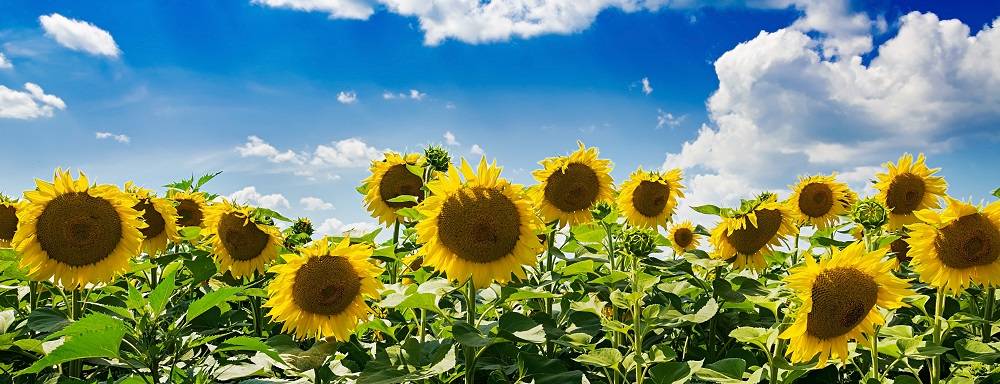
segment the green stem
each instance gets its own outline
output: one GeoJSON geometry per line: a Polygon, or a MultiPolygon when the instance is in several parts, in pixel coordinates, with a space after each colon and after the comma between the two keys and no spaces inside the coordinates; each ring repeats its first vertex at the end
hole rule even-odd
{"type": "MultiPolygon", "coordinates": [[[[602,226],[604,227],[606,233],[609,267],[609,274],[613,274],[616,270],[615,257],[615,247],[612,229],[609,224],[602,222],[602,226]]],[[[621,334],[616,331],[611,331],[613,332],[611,340],[612,346],[616,350],[620,348],[621,342],[621,334]]],[[[613,304],[611,307],[611,319],[617,321],[618,319],[618,310],[613,304]]],[[[618,380],[618,375],[611,375],[611,384],[617,384],[618,380]]]]}
{"type": "Polygon", "coordinates": [[[40,295],[39,288],[39,282],[35,281],[29,281],[29,308],[32,313],[37,307],[39,296],[40,295]]]}
{"type": "MultiPolygon", "coordinates": [[[[547,262],[545,267],[547,272],[552,276],[551,272],[554,270],[554,256],[553,251],[556,230],[554,229],[549,231],[546,237],[546,244],[547,262]]],[[[544,312],[552,318],[552,307],[553,303],[551,298],[543,298],[544,312]]],[[[546,339],[545,348],[547,355],[551,356],[554,350],[554,345],[550,340],[546,339]]],[[[553,277],[552,287],[549,290],[554,293],[556,290],[556,282],[553,277]]]]}
{"type": "MultiPolygon", "coordinates": [[[[644,333],[642,329],[641,317],[642,303],[642,295],[638,295],[633,305],[633,311],[634,344],[633,347],[635,356],[637,359],[642,350],[644,333]]],[[[632,281],[634,294],[640,292],[638,280],[638,276],[640,267],[639,256],[633,256],[633,271],[632,281]]],[[[644,363],[638,363],[636,369],[636,384],[642,384],[644,377],[644,363]]]]}
{"type": "MultiPolygon", "coordinates": [[[[942,326],[945,298],[945,288],[942,287],[938,289],[935,306],[935,314],[932,338],[932,342],[934,346],[941,346],[943,337],[942,326]]],[[[932,358],[930,370],[931,376],[931,384],[939,384],[941,381],[942,372],[941,371],[941,356],[939,355],[932,358]]]]}
{"type": "MultiPolygon", "coordinates": [[[[82,317],[82,310],[83,308],[80,288],[75,288],[71,293],[70,314],[71,319],[75,322],[82,317]]],[[[83,379],[82,373],[83,371],[83,360],[77,360],[69,361],[68,366],[68,377],[83,379]]]]}
{"type": "MultiPolygon", "coordinates": [[[[467,282],[466,303],[466,307],[467,321],[472,327],[476,327],[476,289],[471,275],[467,282]]],[[[465,384],[474,384],[475,380],[475,360],[476,352],[474,347],[470,346],[466,346],[465,351],[465,384]]]]}
{"type": "Polygon", "coordinates": [[[398,277],[398,264],[399,264],[397,252],[398,252],[398,245],[400,230],[400,223],[399,219],[396,219],[393,226],[393,261],[389,265],[390,283],[395,284],[399,282],[398,277]]]}
{"type": "Polygon", "coordinates": [[[982,331],[982,342],[988,343],[992,340],[992,336],[993,314],[995,310],[995,293],[996,289],[993,287],[987,287],[986,303],[984,305],[984,310],[983,314],[984,324],[982,331]]]}
{"type": "Polygon", "coordinates": [[[880,326],[876,325],[874,329],[873,335],[871,337],[871,344],[870,348],[871,358],[871,378],[878,380],[880,379],[878,359],[878,335],[880,330],[880,326]]]}
{"type": "Polygon", "coordinates": [[[419,325],[418,334],[419,340],[421,344],[425,342],[426,334],[425,328],[427,327],[426,310],[421,308],[419,311],[419,325]]]}

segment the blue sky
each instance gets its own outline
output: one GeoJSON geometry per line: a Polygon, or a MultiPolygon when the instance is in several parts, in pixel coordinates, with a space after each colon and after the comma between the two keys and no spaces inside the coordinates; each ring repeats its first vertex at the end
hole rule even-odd
{"type": "Polygon", "coordinates": [[[906,151],[927,152],[931,166],[942,167],[954,196],[981,200],[1000,184],[1000,64],[1000,22],[1000,2],[851,2],[795,0],[730,1],[721,6],[688,1],[619,0],[597,1],[585,8],[569,0],[544,0],[540,8],[526,8],[521,0],[496,1],[492,4],[393,0],[271,0],[199,2],[118,2],[78,3],[7,0],[0,15],[0,150],[0,191],[15,194],[31,186],[32,177],[48,177],[56,166],[82,169],[99,182],[121,183],[131,179],[150,186],[209,171],[225,171],[210,187],[214,192],[273,207],[292,216],[307,216],[330,231],[369,222],[354,188],[366,174],[365,164],[383,150],[418,150],[427,143],[449,143],[454,155],[478,158],[479,149],[505,167],[504,174],[518,182],[531,183],[530,172],[541,158],[573,150],[576,139],[595,146],[615,162],[617,181],[636,168],[682,167],[686,172],[690,205],[717,201],[728,205],[761,189],[784,190],[798,175],[836,171],[859,190],[882,163],[906,151]]]}

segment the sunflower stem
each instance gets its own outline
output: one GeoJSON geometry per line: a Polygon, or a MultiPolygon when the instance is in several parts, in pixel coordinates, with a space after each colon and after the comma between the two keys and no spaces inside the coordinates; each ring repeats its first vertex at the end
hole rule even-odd
{"type": "MultiPolygon", "coordinates": [[[[642,350],[643,340],[644,333],[642,329],[641,317],[642,301],[642,295],[638,295],[634,302],[633,309],[634,346],[635,356],[638,357],[642,350]]],[[[640,293],[638,277],[640,266],[639,257],[633,254],[633,268],[632,275],[633,293],[640,293]]],[[[645,362],[640,362],[636,368],[636,384],[643,384],[645,362]]]]}
{"type": "Polygon", "coordinates": [[[418,336],[421,344],[425,343],[426,333],[425,329],[427,325],[426,310],[420,308],[419,313],[419,322],[420,322],[418,330],[418,336]]]}
{"type": "MultiPolygon", "coordinates": [[[[607,244],[609,265],[609,274],[613,275],[616,270],[615,257],[615,247],[611,225],[601,221],[606,233],[607,244]]],[[[611,342],[614,349],[619,349],[621,344],[621,335],[618,331],[613,331],[612,339],[611,342]]],[[[617,307],[611,306],[611,319],[617,321],[619,317],[617,307]]],[[[611,384],[617,384],[618,375],[611,375],[611,384]]]]}
{"type": "MultiPolygon", "coordinates": [[[[249,295],[250,301],[254,331],[254,335],[258,338],[262,336],[262,326],[261,303],[261,298],[254,295],[249,295]]],[[[256,277],[256,272],[253,276],[256,277]]],[[[247,285],[245,281],[244,285],[247,285]]]]}
{"type": "MultiPolygon", "coordinates": [[[[78,320],[82,317],[82,305],[81,290],[78,288],[74,288],[71,294],[70,313],[70,317],[74,322],[78,320]]],[[[82,373],[83,369],[83,360],[77,359],[78,360],[73,360],[68,363],[68,377],[83,379],[82,373]]]]}
{"type": "Polygon", "coordinates": [[[871,339],[870,351],[871,355],[871,376],[873,379],[880,380],[878,358],[878,335],[880,330],[880,326],[876,325],[872,334],[871,339]]]}
{"type": "MultiPolygon", "coordinates": [[[[470,275],[467,282],[466,303],[466,309],[467,321],[471,327],[476,327],[476,294],[477,294],[474,282],[470,275]]],[[[475,360],[476,352],[474,346],[466,346],[465,351],[465,366],[466,364],[465,381],[466,384],[474,384],[475,380],[475,360]]]]}
{"type": "MultiPolygon", "coordinates": [[[[943,315],[945,303],[945,289],[943,286],[938,288],[935,306],[935,313],[932,337],[933,346],[940,346],[942,343],[943,335],[941,322],[943,319],[943,315]]],[[[942,374],[941,369],[941,356],[939,355],[932,358],[930,370],[931,376],[931,384],[940,384],[942,374]]]]}
{"type": "Polygon", "coordinates": [[[984,323],[982,331],[982,343],[988,343],[992,340],[992,336],[993,314],[995,310],[994,306],[996,301],[995,296],[995,288],[991,286],[987,288],[986,302],[984,304],[984,310],[983,315],[984,323]]]}
{"type": "MultiPolygon", "coordinates": [[[[556,229],[553,229],[547,233],[546,240],[546,249],[547,259],[546,268],[548,273],[552,276],[551,272],[554,270],[554,255],[552,251],[554,246],[555,236],[556,229]]],[[[552,317],[552,305],[553,303],[551,298],[543,298],[544,312],[550,317],[552,317]]],[[[554,344],[546,338],[545,349],[547,355],[551,356],[554,350],[554,344]]],[[[554,277],[550,291],[554,293],[556,290],[556,283],[554,277]]]]}
{"type": "Polygon", "coordinates": [[[29,308],[32,313],[37,307],[39,296],[39,283],[33,280],[29,282],[29,308]]]}
{"type": "Polygon", "coordinates": [[[398,277],[398,266],[399,262],[397,253],[399,248],[398,245],[400,229],[400,222],[398,218],[394,221],[393,230],[393,261],[389,265],[390,283],[395,284],[399,282],[398,277]]]}

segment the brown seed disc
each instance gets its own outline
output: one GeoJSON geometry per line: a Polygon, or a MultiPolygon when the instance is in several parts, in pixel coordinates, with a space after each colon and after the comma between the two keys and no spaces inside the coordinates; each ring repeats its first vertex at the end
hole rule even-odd
{"type": "Polygon", "coordinates": [[[111,255],[121,240],[123,231],[122,221],[114,207],[109,201],[83,192],[74,192],[57,196],[46,205],[36,223],[37,238],[41,247],[51,259],[73,266],[83,266],[98,263],[111,255]]]}
{"type": "Polygon", "coordinates": [[[692,243],[693,239],[693,233],[690,229],[686,228],[679,228],[674,232],[674,236],[673,241],[676,246],[682,248],[687,248],[692,243]]]}
{"type": "Polygon", "coordinates": [[[890,251],[894,254],[898,261],[902,262],[906,262],[911,261],[912,257],[908,255],[909,245],[905,238],[899,238],[890,243],[890,251]]]}
{"type": "Polygon", "coordinates": [[[12,240],[17,228],[18,220],[16,214],[16,209],[12,206],[4,206],[0,205],[0,240],[8,241],[12,240]]]}
{"type": "Polygon", "coordinates": [[[758,227],[753,226],[748,220],[745,228],[736,230],[727,235],[729,242],[740,254],[747,255],[752,255],[767,245],[773,238],[780,228],[782,217],[781,212],[777,210],[767,209],[756,210],[757,223],[758,227]]]}
{"type": "Polygon", "coordinates": [[[798,201],[798,207],[800,211],[810,217],[815,218],[821,217],[825,215],[830,211],[834,204],[832,188],[824,183],[810,183],[804,187],[800,193],[798,201]]]}
{"type": "Polygon", "coordinates": [[[600,181],[595,171],[588,166],[580,163],[569,163],[564,171],[557,170],[548,178],[544,193],[545,200],[565,212],[572,212],[589,208],[596,201],[600,187],[600,181]]]}
{"type": "Polygon", "coordinates": [[[165,221],[163,217],[155,208],[149,199],[144,199],[140,201],[140,203],[135,205],[133,209],[143,212],[143,219],[147,225],[147,227],[139,229],[145,239],[154,238],[163,232],[165,228],[165,221]]]}
{"type": "Polygon", "coordinates": [[[822,339],[827,339],[843,335],[850,331],[862,321],[876,304],[878,295],[878,285],[872,277],[852,267],[838,267],[820,273],[813,284],[811,293],[812,301],[812,310],[808,315],[806,332],[810,335],[822,339]]]}
{"type": "Polygon", "coordinates": [[[520,229],[521,219],[516,205],[500,190],[479,187],[461,191],[450,197],[443,203],[438,220],[438,235],[444,245],[460,258],[470,262],[485,263],[501,259],[513,251],[520,237],[520,229]]]}
{"type": "Polygon", "coordinates": [[[422,184],[422,178],[414,174],[407,168],[405,164],[398,164],[390,167],[383,176],[379,183],[379,188],[380,198],[390,207],[396,209],[416,206],[416,202],[389,202],[388,200],[405,195],[416,196],[421,201],[423,197],[422,184]]]}
{"type": "Polygon", "coordinates": [[[886,205],[893,214],[902,215],[906,215],[910,214],[918,208],[923,198],[926,186],[922,178],[911,173],[903,173],[895,177],[890,184],[886,194],[886,205]]]}
{"type": "Polygon", "coordinates": [[[976,266],[990,265],[1000,257],[1000,232],[989,219],[980,213],[975,213],[960,218],[941,229],[940,233],[935,240],[935,247],[940,261],[948,267],[961,269],[976,266]]]}
{"type": "Polygon", "coordinates": [[[660,215],[666,207],[671,189],[669,184],[663,184],[644,180],[635,188],[632,199],[633,207],[641,214],[648,217],[654,217],[660,215]]]}
{"type": "Polygon", "coordinates": [[[353,266],[346,258],[339,256],[323,256],[311,258],[296,271],[292,289],[293,302],[304,311],[322,315],[335,315],[345,310],[358,295],[361,289],[361,280],[353,266]]]}
{"type": "Polygon", "coordinates": [[[225,213],[219,223],[218,234],[228,254],[234,259],[240,261],[247,261],[258,257],[265,248],[270,237],[252,222],[247,223],[245,218],[238,216],[233,213],[225,213]]]}
{"type": "Polygon", "coordinates": [[[197,227],[202,225],[203,215],[199,205],[194,200],[182,199],[177,201],[179,205],[176,207],[178,215],[178,224],[183,227],[197,227]]]}

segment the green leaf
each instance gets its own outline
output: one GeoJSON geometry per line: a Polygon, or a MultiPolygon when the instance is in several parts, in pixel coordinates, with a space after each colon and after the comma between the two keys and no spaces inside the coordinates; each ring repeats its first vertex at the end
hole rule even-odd
{"type": "Polygon", "coordinates": [[[705,322],[715,316],[718,311],[719,307],[714,298],[710,298],[706,304],[694,314],[687,314],[679,317],[680,320],[698,324],[705,322]]]}
{"type": "Polygon", "coordinates": [[[541,343],[545,342],[545,334],[543,326],[525,315],[515,312],[506,312],[499,318],[499,328],[502,332],[507,333],[512,336],[518,341],[534,343],[541,343]]]}
{"type": "Polygon", "coordinates": [[[119,347],[126,330],[123,321],[102,313],[93,313],[67,326],[57,333],[50,335],[48,339],[63,337],[65,342],[27,368],[17,373],[19,375],[41,372],[44,368],[60,364],[64,362],[86,358],[119,358],[119,347]]]}
{"type": "Polygon", "coordinates": [[[719,207],[714,205],[710,205],[705,205],[690,207],[695,211],[703,214],[714,215],[719,216],[723,210],[719,207]]]}
{"type": "Polygon", "coordinates": [[[186,315],[188,322],[196,318],[203,313],[220,304],[227,301],[232,296],[242,291],[242,287],[232,287],[226,286],[205,295],[191,303],[188,308],[186,315]]]}
{"type": "Polygon", "coordinates": [[[392,203],[418,203],[418,197],[411,195],[399,195],[386,201],[392,203]]]}
{"type": "Polygon", "coordinates": [[[586,260],[575,262],[566,266],[566,267],[559,271],[559,273],[565,276],[569,276],[573,275],[589,273],[594,271],[595,265],[594,260],[586,260]]]}
{"type": "Polygon", "coordinates": [[[999,187],[995,189],[992,194],[994,194],[992,195],[1000,199],[1000,187],[999,187]]]}
{"type": "Polygon", "coordinates": [[[396,210],[397,215],[412,220],[420,220],[426,217],[416,209],[412,207],[401,208],[396,210]]]}
{"type": "Polygon", "coordinates": [[[179,233],[184,240],[190,241],[198,239],[200,235],[201,229],[200,227],[183,227],[179,229],[179,233]]]}
{"type": "Polygon", "coordinates": [[[222,171],[217,171],[219,172],[212,173],[208,173],[204,175],[199,178],[194,186],[194,190],[198,190],[208,182],[214,178],[222,173],[222,171]]]}
{"type": "Polygon", "coordinates": [[[575,360],[581,363],[601,367],[609,367],[615,369],[617,372],[619,363],[623,361],[623,356],[621,352],[614,348],[599,348],[592,352],[578,356],[575,360]]]}
{"type": "Polygon", "coordinates": [[[285,222],[292,222],[292,220],[282,215],[276,211],[267,208],[255,207],[253,213],[253,217],[264,217],[285,222]]]}
{"type": "Polygon", "coordinates": [[[148,296],[149,305],[153,314],[155,315],[163,312],[171,294],[176,288],[175,281],[176,269],[172,272],[168,272],[166,268],[164,270],[165,276],[158,284],[148,296]]]}
{"type": "Polygon", "coordinates": [[[745,360],[738,358],[725,358],[704,366],[697,374],[698,377],[706,380],[721,379],[742,379],[744,371],[745,372],[747,365],[745,360]]]}
{"type": "Polygon", "coordinates": [[[477,329],[468,323],[464,322],[456,322],[452,327],[452,332],[456,341],[465,346],[477,347],[482,347],[490,344],[491,342],[488,338],[484,337],[477,329]]]}
{"type": "Polygon", "coordinates": [[[69,320],[63,312],[48,308],[38,308],[29,314],[26,326],[30,329],[37,332],[46,333],[58,331],[69,324],[69,320]]]}
{"type": "Polygon", "coordinates": [[[286,364],[279,354],[272,348],[257,338],[246,336],[238,336],[226,340],[223,342],[221,347],[216,349],[215,352],[234,351],[255,351],[263,353],[276,361],[286,364]]]}
{"type": "Polygon", "coordinates": [[[770,350],[769,340],[774,332],[774,329],[769,329],[753,327],[739,327],[730,332],[730,336],[740,342],[754,345],[766,352],[770,350]]]}
{"type": "Polygon", "coordinates": [[[208,254],[202,254],[195,252],[190,259],[184,259],[183,264],[192,273],[192,283],[198,283],[209,280],[211,278],[217,273],[217,267],[213,259],[208,254]]]}
{"type": "Polygon", "coordinates": [[[687,383],[695,373],[701,369],[702,361],[688,361],[684,362],[671,362],[661,363],[653,366],[649,371],[654,384],[680,384],[687,383]]]}

